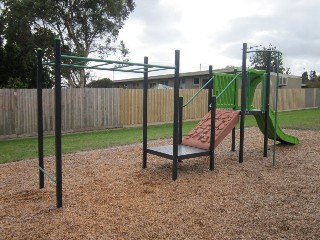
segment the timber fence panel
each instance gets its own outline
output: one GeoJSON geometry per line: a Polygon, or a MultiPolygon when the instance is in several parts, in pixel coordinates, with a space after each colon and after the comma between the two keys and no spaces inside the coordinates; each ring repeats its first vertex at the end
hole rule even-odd
{"type": "MultiPolygon", "coordinates": [[[[173,107],[174,103],[173,94],[173,90],[169,89],[149,89],[148,92],[148,123],[171,122],[173,121],[173,107]]],[[[141,89],[123,89],[121,93],[121,116],[123,125],[131,125],[142,124],[143,92],[141,89]]],[[[199,119],[203,117],[207,111],[207,90],[205,90],[197,96],[190,104],[183,109],[183,119],[199,119]]],[[[192,89],[184,89],[180,91],[180,96],[184,96],[184,103],[190,99],[198,90],[192,89]]]]}
{"type": "Polygon", "coordinates": [[[320,88],[316,88],[314,89],[315,93],[315,107],[320,107],[320,88]]]}
{"type": "Polygon", "coordinates": [[[16,134],[19,135],[34,135],[37,131],[37,93],[35,89],[18,89],[16,93],[17,98],[16,103],[16,115],[17,117],[15,123],[16,121],[16,134]]]}
{"type": "Polygon", "coordinates": [[[15,94],[16,94],[15,90],[11,89],[0,89],[0,135],[14,135],[15,133],[15,122],[16,120],[15,115],[16,111],[15,102],[16,97],[15,94]]]}
{"type": "Polygon", "coordinates": [[[305,108],[306,106],[305,99],[306,89],[279,89],[278,94],[278,110],[280,111],[287,110],[291,110],[305,108]]]}
{"type": "MultiPolygon", "coordinates": [[[[208,111],[208,90],[204,90],[198,94],[192,101],[192,102],[183,109],[183,119],[187,120],[192,119],[199,119],[203,117],[208,111]]],[[[197,93],[198,89],[182,89],[184,90],[180,90],[180,96],[183,96],[183,101],[185,105],[196,93],[197,93]]]]}
{"type": "MultiPolygon", "coordinates": [[[[72,88],[68,89],[62,89],[61,93],[62,131],[69,132],[110,128],[121,127],[120,104],[120,89],[77,89],[72,88]]],[[[37,93],[35,89],[21,89],[17,90],[11,89],[0,89],[0,137],[5,137],[29,135],[37,135],[37,93]]],[[[54,133],[55,127],[55,112],[54,89],[43,89],[43,128],[45,133],[54,133]]]]}

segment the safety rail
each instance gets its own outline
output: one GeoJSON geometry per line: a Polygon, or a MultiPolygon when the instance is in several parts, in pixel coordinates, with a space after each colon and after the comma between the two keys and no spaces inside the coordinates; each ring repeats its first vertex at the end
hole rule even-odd
{"type": "Polygon", "coordinates": [[[204,88],[209,85],[209,83],[213,81],[214,77],[213,75],[213,77],[209,79],[206,83],[207,84],[204,84],[191,98],[181,107],[185,107],[191,103],[204,88]]]}

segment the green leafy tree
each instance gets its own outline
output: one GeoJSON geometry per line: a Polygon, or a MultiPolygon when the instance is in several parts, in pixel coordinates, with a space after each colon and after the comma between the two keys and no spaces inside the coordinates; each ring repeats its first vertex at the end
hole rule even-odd
{"type": "MultiPolygon", "coordinates": [[[[317,74],[315,70],[311,70],[309,74],[309,79],[306,84],[306,87],[311,88],[320,88],[320,76],[317,76],[317,74]]],[[[305,72],[304,75],[308,76],[307,72],[305,72]]]]}
{"type": "MultiPolygon", "coordinates": [[[[127,57],[128,51],[122,41],[117,45],[116,43],[120,29],[124,26],[125,21],[134,9],[135,5],[134,0],[1,0],[0,3],[4,3],[5,9],[4,14],[7,26],[10,25],[7,36],[16,37],[14,30],[20,27],[26,30],[19,32],[23,39],[32,39],[32,35],[43,32],[49,33],[53,33],[61,39],[66,54],[72,54],[84,57],[88,57],[90,53],[96,52],[101,56],[107,56],[116,52],[120,52],[122,59],[127,57]]],[[[86,84],[86,73],[84,69],[79,70],[65,71],[63,75],[67,78],[69,86],[73,87],[78,86],[83,88],[86,84]]],[[[84,62],[82,64],[86,65],[88,63],[84,62]]],[[[45,41],[49,40],[46,37],[45,41]]]]}
{"type": "MultiPolygon", "coordinates": [[[[262,50],[271,50],[271,58],[270,67],[271,71],[276,72],[277,72],[277,64],[278,62],[279,69],[279,73],[291,74],[290,73],[290,68],[284,68],[283,65],[283,58],[282,53],[279,53],[279,59],[278,57],[278,53],[274,51],[277,51],[276,46],[272,46],[270,43],[269,47],[262,47],[261,51],[262,50]]],[[[252,67],[259,70],[266,70],[267,66],[268,53],[266,52],[254,52],[252,56],[250,56],[249,60],[251,64],[252,67]]]]}
{"type": "Polygon", "coordinates": [[[112,88],[113,86],[113,81],[108,78],[103,78],[105,79],[95,80],[97,81],[92,81],[89,83],[87,85],[88,88],[112,88]]]}
{"type": "MultiPolygon", "coordinates": [[[[5,6],[0,13],[0,37],[3,41],[0,45],[0,88],[36,88],[36,75],[37,71],[36,60],[36,48],[51,44],[54,36],[52,32],[45,30],[45,28],[32,29],[30,24],[31,14],[20,14],[26,12],[26,8],[21,7],[9,9],[7,4],[14,1],[0,1],[0,5],[1,7],[5,6]]],[[[43,87],[50,88],[53,86],[53,79],[49,69],[45,67],[44,70],[44,78],[43,87]]]]}
{"type": "Polygon", "coordinates": [[[304,83],[304,84],[308,82],[309,81],[308,74],[306,71],[302,74],[302,83],[304,83]]]}

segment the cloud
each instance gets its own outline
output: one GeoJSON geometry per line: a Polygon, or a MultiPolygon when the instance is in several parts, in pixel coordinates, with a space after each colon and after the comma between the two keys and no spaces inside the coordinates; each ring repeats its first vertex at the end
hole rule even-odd
{"type": "Polygon", "coordinates": [[[199,70],[200,64],[204,70],[211,63],[216,69],[228,65],[240,65],[242,43],[247,42],[249,46],[262,45],[267,47],[270,43],[283,53],[284,67],[290,67],[294,74],[301,75],[303,70],[320,69],[320,21],[317,21],[320,4],[319,0],[284,0],[280,1],[276,0],[226,0],[222,1],[202,0],[195,1],[171,0],[135,0],[136,8],[118,37],[124,40],[130,51],[130,59],[136,61],[146,55],[150,56],[150,60],[171,65],[175,49],[181,49],[181,71],[192,71],[199,70]]]}

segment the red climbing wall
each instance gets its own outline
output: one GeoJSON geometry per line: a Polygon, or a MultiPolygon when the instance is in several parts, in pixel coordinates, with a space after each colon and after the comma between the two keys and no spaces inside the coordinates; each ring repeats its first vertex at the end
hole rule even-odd
{"type": "MultiPolygon", "coordinates": [[[[182,144],[185,145],[199,148],[204,149],[209,149],[210,145],[211,118],[211,112],[208,112],[194,129],[183,139],[182,144]]],[[[215,127],[216,125],[215,132],[215,147],[227,136],[239,121],[239,111],[227,110],[222,110],[218,109],[216,112],[215,127]]]]}

